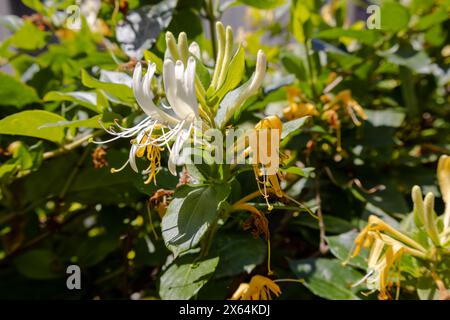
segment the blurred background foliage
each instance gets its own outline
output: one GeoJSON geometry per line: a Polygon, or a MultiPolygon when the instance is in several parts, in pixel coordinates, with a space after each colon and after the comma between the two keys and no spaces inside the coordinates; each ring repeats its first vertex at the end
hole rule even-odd
{"type": "MultiPolygon", "coordinates": [[[[267,115],[277,114],[285,121],[310,116],[301,129],[293,130],[283,144],[291,165],[302,168],[301,174],[285,173],[283,188],[288,194],[321,214],[319,223],[309,215],[291,210],[273,210],[268,216],[272,238],[272,268],[278,278],[304,278],[304,284],[281,283],[282,299],[374,299],[377,295],[366,296],[350,285],[363,277],[364,259],[351,260],[352,267],[342,267],[357,231],[373,213],[395,226],[411,212],[410,188],[417,184],[439,196],[435,178],[436,161],[441,154],[450,154],[449,59],[449,0],[373,1],[381,7],[381,28],[370,30],[366,27],[368,1],[275,0],[265,1],[153,0],[52,1],[22,0],[28,12],[23,16],[7,15],[0,17],[0,24],[10,32],[0,45],[0,202],[0,298],[101,298],[177,298],[224,299],[230,297],[239,284],[266,267],[266,243],[243,229],[244,214],[229,218],[212,243],[209,260],[201,262],[196,273],[187,279],[182,276],[196,255],[183,256],[175,261],[161,238],[159,209],[165,206],[180,180],[164,170],[158,175],[158,185],[145,185],[141,177],[128,169],[112,175],[110,169],[121,165],[128,157],[129,141],[119,141],[101,148],[87,142],[89,138],[103,136],[98,119],[107,124],[118,118],[126,118],[130,124],[141,114],[135,103],[130,76],[137,60],[164,56],[164,31],[185,32],[212,56],[216,49],[210,39],[215,21],[223,20],[239,28],[237,37],[252,58],[245,64],[250,76],[257,50],[262,48],[268,56],[269,68],[263,91],[249,101],[233,120],[236,124],[255,123],[267,115]],[[82,271],[82,290],[69,291],[66,287],[66,266],[78,264],[82,271]],[[78,32],[67,28],[68,9],[73,4],[87,7],[78,32]],[[341,100],[329,113],[331,97],[340,95],[341,100]]],[[[256,187],[253,175],[245,171],[237,177],[231,196],[237,200],[256,187]]],[[[419,297],[415,285],[402,289],[401,297],[406,299],[419,297]]],[[[443,202],[437,198],[437,211],[443,212],[443,202]]]]}

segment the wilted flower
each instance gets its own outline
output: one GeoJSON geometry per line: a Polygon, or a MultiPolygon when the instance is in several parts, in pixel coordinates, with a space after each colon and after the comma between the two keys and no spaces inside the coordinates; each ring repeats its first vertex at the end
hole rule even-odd
{"type": "Polygon", "coordinates": [[[312,103],[306,102],[299,89],[294,87],[288,87],[287,90],[287,97],[289,106],[284,109],[283,112],[284,116],[288,121],[303,117],[308,116],[318,115],[318,112],[316,108],[312,103]]]}
{"type": "Polygon", "coordinates": [[[379,291],[379,299],[389,299],[390,297],[388,290],[392,282],[390,275],[391,270],[400,259],[402,255],[406,253],[416,257],[426,258],[426,249],[414,240],[393,228],[377,217],[372,215],[369,218],[368,224],[355,239],[355,248],[352,254],[352,258],[359,254],[362,247],[370,248],[368,260],[368,267],[366,276],[353,286],[356,286],[365,282],[370,290],[375,291],[379,291]]]}
{"type": "MultiPolygon", "coordinates": [[[[391,298],[388,289],[392,283],[391,270],[400,260],[403,255],[409,255],[427,261],[435,263],[439,260],[441,255],[450,253],[448,249],[450,232],[448,227],[445,223],[447,217],[450,186],[450,157],[442,156],[439,161],[437,173],[442,195],[447,208],[444,217],[444,227],[440,222],[440,218],[434,212],[434,194],[428,193],[423,200],[422,192],[420,186],[413,186],[411,195],[414,204],[413,217],[415,226],[419,232],[415,232],[412,236],[422,235],[418,241],[397,230],[376,216],[370,216],[368,224],[355,239],[355,248],[352,254],[353,257],[359,254],[362,247],[370,248],[368,260],[368,270],[366,276],[355,285],[365,282],[371,290],[378,290],[380,299],[386,299],[391,298]]],[[[447,291],[439,286],[440,281],[432,271],[440,291],[447,291]]],[[[399,286],[400,274],[397,274],[397,286],[399,286]]]]}
{"type": "Polygon", "coordinates": [[[281,175],[277,168],[273,168],[273,166],[278,165],[280,161],[279,144],[281,139],[282,123],[280,119],[276,116],[269,116],[259,122],[255,127],[257,138],[257,142],[258,150],[251,150],[253,156],[256,156],[256,162],[253,166],[255,177],[257,181],[258,187],[261,193],[266,200],[270,210],[272,207],[268,202],[269,195],[268,188],[271,188],[276,196],[280,197],[284,196],[279,183],[281,175]],[[261,154],[269,155],[270,163],[267,163],[261,159],[261,154]],[[262,134],[262,131],[266,131],[267,134],[262,134]],[[275,152],[275,154],[268,154],[271,152],[275,152]],[[275,147],[271,144],[275,142],[275,147]],[[261,150],[262,148],[266,148],[266,150],[261,150]],[[273,138],[272,135],[276,135],[273,138]],[[269,167],[272,167],[269,171],[269,167]]]}
{"type": "Polygon", "coordinates": [[[350,90],[343,90],[338,93],[334,98],[327,97],[328,102],[324,106],[324,111],[333,110],[337,112],[338,110],[343,109],[350,117],[353,122],[356,126],[360,126],[361,122],[357,116],[366,121],[368,118],[360,104],[353,98],[350,90]]]}
{"type": "Polygon", "coordinates": [[[281,290],[277,284],[269,278],[260,275],[256,275],[251,278],[250,283],[242,283],[231,297],[231,300],[272,300],[272,293],[277,297],[281,294],[281,290]]]}

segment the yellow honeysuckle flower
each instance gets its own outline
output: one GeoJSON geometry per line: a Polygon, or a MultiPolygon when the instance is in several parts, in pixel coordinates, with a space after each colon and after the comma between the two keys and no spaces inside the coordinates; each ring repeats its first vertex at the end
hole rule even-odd
{"type": "Polygon", "coordinates": [[[437,175],[441,193],[446,206],[444,216],[444,230],[447,230],[450,226],[450,156],[444,155],[440,157],[437,170],[437,175]]]}
{"type": "Polygon", "coordinates": [[[324,111],[332,110],[336,111],[342,107],[350,117],[353,122],[356,126],[359,126],[363,123],[358,119],[357,114],[362,120],[367,120],[368,118],[360,104],[353,98],[350,90],[344,90],[339,92],[336,96],[324,105],[324,111]]]}
{"type": "MultiPolygon", "coordinates": [[[[352,258],[356,256],[360,253],[362,247],[370,248],[368,259],[368,267],[366,276],[355,284],[355,286],[365,282],[371,291],[379,291],[379,299],[391,299],[388,289],[392,284],[390,273],[392,269],[400,260],[402,255],[406,253],[419,258],[427,259],[427,251],[423,246],[399,231],[393,228],[376,216],[371,215],[367,225],[354,240],[355,248],[352,254],[352,258]]],[[[397,286],[399,289],[399,276],[397,276],[397,286]]]]}
{"type": "MultiPolygon", "coordinates": [[[[279,183],[279,179],[281,179],[281,175],[278,171],[274,174],[267,174],[266,170],[267,164],[262,164],[259,156],[260,152],[256,152],[257,156],[257,163],[253,167],[259,190],[265,199],[271,211],[272,206],[268,202],[269,194],[268,187],[272,188],[276,196],[280,197],[284,196],[279,183]]],[[[269,116],[259,122],[255,127],[257,133],[258,143],[258,147],[262,146],[266,147],[268,151],[272,150],[272,139],[271,135],[276,129],[279,137],[278,143],[281,139],[282,123],[278,116],[269,116]],[[259,130],[269,130],[268,134],[266,135],[267,141],[260,141],[261,137],[259,134],[259,130]]],[[[280,155],[275,155],[278,157],[280,155]]]]}
{"type": "Polygon", "coordinates": [[[272,293],[277,297],[281,294],[281,290],[279,286],[272,280],[266,277],[258,275],[256,275],[251,278],[250,283],[242,283],[231,297],[231,300],[272,300],[272,293]]]}
{"type": "Polygon", "coordinates": [[[372,245],[374,241],[374,236],[375,234],[383,239],[385,242],[391,239],[410,248],[415,254],[424,256],[426,252],[425,248],[414,240],[392,227],[382,220],[376,216],[372,215],[369,218],[367,226],[364,228],[356,238],[354,242],[355,244],[355,248],[352,254],[352,258],[359,254],[362,247],[368,247],[372,245]]]}
{"type": "Polygon", "coordinates": [[[294,87],[287,88],[287,95],[289,106],[284,109],[283,112],[284,116],[288,121],[292,120],[306,116],[311,116],[319,114],[315,106],[313,104],[303,101],[305,100],[299,89],[294,87]]]}

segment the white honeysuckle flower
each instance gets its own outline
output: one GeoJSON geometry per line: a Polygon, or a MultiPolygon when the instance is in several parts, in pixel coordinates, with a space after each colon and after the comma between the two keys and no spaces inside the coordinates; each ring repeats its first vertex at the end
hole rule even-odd
{"type": "MultiPolygon", "coordinates": [[[[116,137],[100,143],[110,142],[122,138],[129,138],[136,137],[132,143],[128,160],[119,170],[129,164],[134,171],[138,172],[135,158],[143,155],[148,147],[147,153],[151,153],[152,148],[167,148],[170,153],[168,168],[172,174],[176,175],[176,163],[185,142],[190,138],[193,127],[198,114],[198,104],[195,91],[195,79],[196,63],[195,58],[189,57],[186,66],[179,60],[175,62],[169,58],[164,61],[163,80],[168,106],[162,105],[163,109],[158,107],[153,103],[154,95],[151,89],[151,83],[156,70],[156,65],[148,61],[149,66],[146,74],[142,77],[142,66],[139,62],[134,69],[132,88],[137,102],[146,115],[145,119],[131,128],[125,128],[115,123],[121,131],[117,132],[111,129],[103,129],[116,137]],[[169,145],[173,140],[173,146],[169,145]]],[[[154,167],[154,163],[142,173],[146,174],[154,167]]]]}
{"type": "Polygon", "coordinates": [[[199,46],[197,42],[192,42],[188,49],[190,53],[198,59],[201,59],[201,51],[199,46]]]}

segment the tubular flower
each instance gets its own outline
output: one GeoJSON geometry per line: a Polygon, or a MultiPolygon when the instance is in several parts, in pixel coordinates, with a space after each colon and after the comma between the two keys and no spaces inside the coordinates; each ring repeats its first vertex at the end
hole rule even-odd
{"type": "MultiPolygon", "coordinates": [[[[366,281],[368,289],[372,291],[379,291],[378,299],[385,300],[390,299],[391,295],[387,289],[391,286],[392,279],[390,271],[400,260],[404,252],[404,247],[398,244],[386,245],[384,241],[376,237],[370,252],[368,260],[368,274],[362,279],[366,281]],[[384,246],[386,248],[383,252],[384,246]]],[[[399,276],[398,274],[396,279],[397,287],[399,287],[399,276]]]]}
{"type": "MultiPolygon", "coordinates": [[[[352,254],[352,258],[356,256],[360,253],[362,247],[369,248],[368,267],[366,276],[353,285],[356,286],[365,282],[371,291],[379,291],[379,299],[388,299],[391,297],[388,290],[392,283],[391,269],[398,264],[403,254],[409,254],[419,258],[426,259],[427,255],[426,249],[420,244],[389,225],[377,217],[372,215],[369,218],[368,224],[355,239],[355,248],[352,254]]],[[[399,276],[397,276],[397,285],[399,288],[399,276]]]]}
{"type": "Polygon", "coordinates": [[[444,229],[448,229],[450,226],[450,156],[444,155],[440,157],[438,165],[437,174],[439,184],[443,200],[446,206],[444,216],[444,229]]]}
{"type": "Polygon", "coordinates": [[[324,106],[324,111],[332,110],[336,111],[343,108],[350,117],[353,122],[356,126],[360,126],[361,122],[357,116],[366,121],[368,118],[360,104],[352,98],[351,90],[343,90],[338,93],[335,97],[330,99],[324,106]]]}
{"type": "MultiPolygon", "coordinates": [[[[258,150],[252,150],[256,152],[256,162],[253,166],[254,173],[257,181],[258,187],[263,197],[265,198],[270,211],[272,207],[268,202],[269,195],[268,188],[272,189],[276,196],[283,197],[283,193],[278,180],[281,179],[281,175],[278,170],[278,168],[273,168],[274,165],[279,165],[279,160],[280,156],[279,151],[279,144],[281,139],[282,123],[280,119],[276,116],[270,116],[260,121],[255,127],[257,138],[257,142],[258,150]],[[263,159],[262,154],[268,155],[270,159],[269,163],[263,159]],[[267,150],[262,150],[263,147],[267,150]],[[274,142],[276,145],[272,145],[274,142]],[[273,152],[276,154],[271,154],[273,152]]],[[[255,157],[255,152],[252,153],[255,157]]]]}
{"type": "Polygon", "coordinates": [[[301,94],[300,89],[293,87],[287,88],[287,94],[288,102],[289,106],[283,110],[284,117],[289,121],[292,120],[303,117],[308,116],[318,115],[318,112],[316,108],[313,104],[307,102],[303,102],[304,98],[301,94]]]}
{"type": "Polygon", "coordinates": [[[242,283],[231,297],[231,300],[272,300],[272,293],[277,297],[281,294],[281,290],[277,284],[269,278],[260,275],[256,275],[251,278],[250,283],[242,283]]]}
{"type": "Polygon", "coordinates": [[[143,76],[142,64],[138,63],[134,69],[132,86],[137,102],[146,115],[145,119],[131,128],[124,128],[116,123],[121,132],[110,129],[104,129],[116,137],[101,143],[106,143],[122,138],[137,137],[132,142],[128,160],[123,167],[116,171],[121,171],[128,163],[134,171],[138,172],[135,160],[136,157],[141,158],[147,150],[147,158],[151,162],[149,168],[142,173],[146,174],[150,173],[148,181],[154,180],[160,161],[160,151],[166,147],[170,153],[168,167],[171,173],[176,175],[176,163],[183,145],[190,138],[195,122],[198,117],[198,106],[195,89],[196,63],[195,58],[191,57],[187,58],[185,63],[181,60],[173,60],[171,55],[167,54],[163,68],[163,81],[167,99],[169,105],[162,108],[157,107],[153,101],[154,95],[150,88],[152,80],[156,70],[156,65],[148,61],[149,66],[145,75],[143,76]]]}

